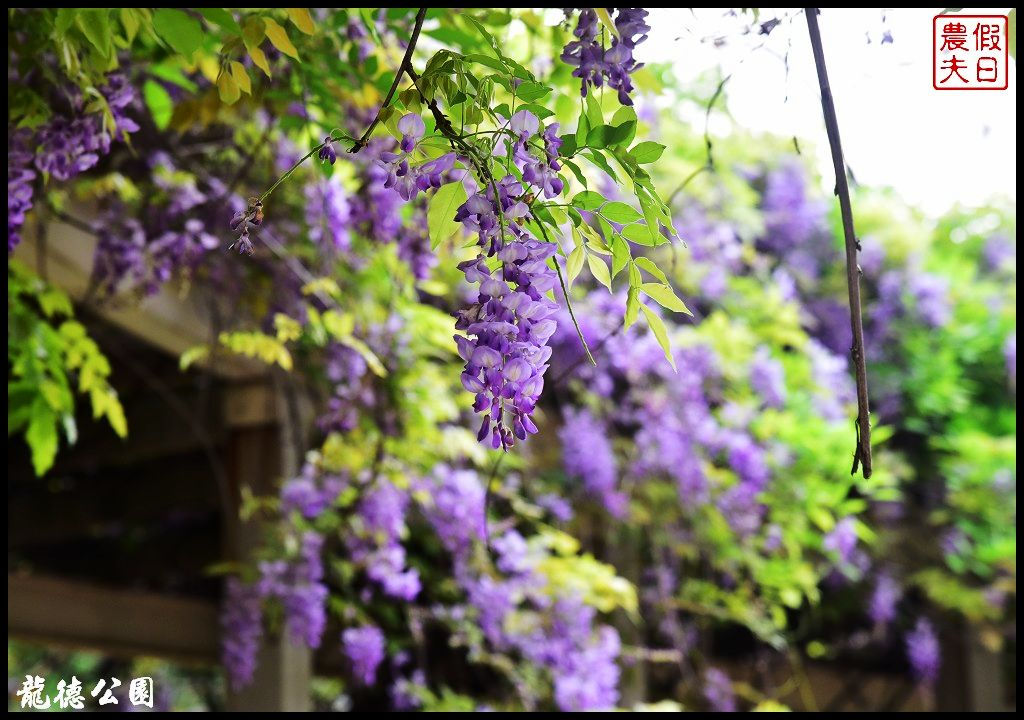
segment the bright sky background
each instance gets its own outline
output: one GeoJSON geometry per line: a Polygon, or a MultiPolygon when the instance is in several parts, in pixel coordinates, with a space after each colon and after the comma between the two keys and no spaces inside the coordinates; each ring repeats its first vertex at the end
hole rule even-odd
{"type": "MultiPolygon", "coordinates": [[[[1016,65],[1011,58],[1007,91],[937,91],[932,88],[932,18],[941,10],[927,9],[824,9],[819,16],[831,87],[834,95],[845,157],[857,180],[866,185],[892,185],[908,201],[935,215],[959,202],[975,206],[998,194],[1016,199],[1016,65]],[[886,30],[893,36],[890,44],[880,44],[886,30]]],[[[740,35],[751,16],[728,17],[722,9],[662,9],[652,9],[648,21],[654,30],[636,54],[641,61],[671,62],[683,83],[719,66],[732,76],[726,87],[728,108],[737,124],[753,131],[767,131],[813,143],[820,171],[831,188],[833,173],[822,116],[819,91],[804,17],[799,11],[762,9],[761,20],[789,17],[767,37],[758,34],[740,35]],[[788,50],[788,80],[784,59],[788,50]],[[718,36],[727,42],[715,47],[718,36]]],[[[1008,8],[970,11],[976,14],[1007,14],[1008,8]]],[[[729,130],[712,124],[712,132],[729,130]]]]}

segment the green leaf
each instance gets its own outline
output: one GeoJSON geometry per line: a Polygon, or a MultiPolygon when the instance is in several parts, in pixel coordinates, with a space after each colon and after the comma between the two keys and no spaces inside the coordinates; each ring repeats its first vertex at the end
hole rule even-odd
{"type": "Polygon", "coordinates": [[[86,9],[79,9],[76,18],[77,23],[82,32],[92,45],[105,57],[111,54],[112,47],[111,43],[112,39],[108,10],[90,8],[86,9]]]}
{"type": "Polygon", "coordinates": [[[506,75],[509,74],[509,69],[501,60],[487,55],[479,54],[468,54],[464,59],[469,62],[482,65],[488,67],[506,75]]]}
{"type": "Polygon", "coordinates": [[[808,509],[808,516],[821,531],[826,533],[831,531],[835,525],[835,521],[832,515],[826,508],[819,506],[813,506],[808,509]]]}
{"type": "Polygon", "coordinates": [[[646,257],[641,256],[636,258],[634,262],[640,268],[646,271],[663,283],[667,285],[669,284],[666,276],[663,271],[662,272],[653,261],[646,257]]]}
{"type": "Polygon", "coordinates": [[[601,23],[613,37],[619,37],[618,30],[613,21],[607,8],[594,8],[595,11],[601,23]]]}
{"type": "Polygon", "coordinates": [[[30,447],[33,467],[37,476],[42,476],[52,467],[58,447],[57,416],[41,396],[33,403],[28,427],[25,435],[26,441],[30,447]]]}
{"type": "Polygon", "coordinates": [[[627,329],[634,324],[638,316],[640,305],[637,287],[629,287],[627,295],[627,301],[624,321],[624,325],[627,329]]]}
{"type": "Polygon", "coordinates": [[[59,8],[55,20],[55,28],[59,34],[66,34],[74,23],[77,15],[77,10],[73,8],[59,8]]]}
{"type": "Polygon", "coordinates": [[[640,308],[643,312],[651,329],[663,351],[672,368],[677,371],[676,364],[671,352],[671,348],[666,328],[661,318],[653,311],[645,305],[641,303],[640,308]]]}
{"type": "Polygon", "coordinates": [[[640,213],[632,207],[622,202],[610,202],[600,208],[600,213],[607,221],[623,224],[633,223],[641,218],[640,213]]]}
{"type": "Polygon", "coordinates": [[[241,34],[241,28],[229,10],[221,8],[198,8],[200,14],[209,22],[233,33],[241,34]]]}
{"type": "Polygon", "coordinates": [[[619,182],[618,176],[603,154],[600,149],[588,149],[585,155],[598,167],[617,183],[619,182]]]}
{"type": "Polygon", "coordinates": [[[593,93],[589,93],[585,99],[585,112],[590,128],[595,128],[604,124],[603,113],[599,102],[593,93]]]}
{"type": "Polygon", "coordinates": [[[622,144],[627,145],[632,142],[635,137],[638,120],[635,110],[629,106],[622,106],[613,115],[612,120],[609,124],[616,127],[625,126],[632,122],[631,128],[626,136],[622,141],[622,144]]]}
{"type": "Polygon", "coordinates": [[[536,82],[523,82],[515,90],[516,96],[527,103],[535,101],[547,95],[551,92],[550,88],[536,82]]]}
{"type": "Polygon", "coordinates": [[[593,276],[610,291],[612,290],[611,283],[611,278],[608,267],[602,259],[595,255],[588,253],[586,257],[588,265],[593,276]]]}
{"type": "Polygon", "coordinates": [[[631,148],[629,153],[638,164],[648,164],[657,161],[661,156],[666,148],[666,146],[652,141],[644,141],[631,148]]]}
{"type": "Polygon", "coordinates": [[[143,96],[158,129],[163,130],[168,127],[173,113],[173,102],[171,96],[161,84],[153,80],[147,80],[143,87],[143,96]]]}
{"type": "Polygon", "coordinates": [[[581,238],[577,242],[576,246],[567,258],[567,283],[571,286],[573,282],[581,270],[586,256],[585,248],[581,238]]]}
{"type": "Polygon", "coordinates": [[[140,27],[140,22],[138,13],[133,8],[121,8],[119,15],[127,39],[131,43],[136,36],[140,27]]]}
{"type": "Polygon", "coordinates": [[[640,288],[644,293],[664,307],[670,310],[687,314],[692,315],[681,299],[678,298],[670,286],[666,284],[652,283],[643,283],[640,288]]]}
{"type": "Polygon", "coordinates": [[[592,191],[583,191],[574,196],[571,201],[572,205],[582,210],[593,211],[598,210],[606,202],[604,197],[599,193],[592,191]]]}
{"type": "Polygon", "coordinates": [[[168,8],[160,8],[154,13],[153,24],[154,29],[159,36],[170,45],[172,49],[190,59],[195,51],[201,46],[203,38],[203,31],[199,22],[180,10],[168,8]]]}
{"type": "Polygon", "coordinates": [[[602,125],[592,128],[588,134],[587,139],[587,145],[592,148],[599,149],[611,147],[628,141],[635,132],[636,121],[628,121],[618,126],[602,125]]]}
{"type": "Polygon", "coordinates": [[[428,207],[427,218],[429,234],[432,248],[436,248],[441,242],[458,232],[461,226],[454,218],[458,209],[468,198],[462,182],[458,181],[441,186],[428,201],[428,207]]]}
{"type": "Polygon", "coordinates": [[[611,248],[613,256],[612,269],[612,278],[616,277],[621,270],[628,264],[631,259],[631,255],[628,245],[619,235],[615,234],[611,240],[611,248]]]}
{"type": "Polygon", "coordinates": [[[561,141],[561,145],[559,149],[559,155],[562,157],[570,157],[575,154],[577,147],[577,141],[575,133],[559,136],[561,141]]]}
{"type": "Polygon", "coordinates": [[[649,227],[646,224],[638,223],[626,225],[621,231],[623,236],[632,242],[649,247],[655,247],[668,241],[659,233],[652,233],[649,227]]]}

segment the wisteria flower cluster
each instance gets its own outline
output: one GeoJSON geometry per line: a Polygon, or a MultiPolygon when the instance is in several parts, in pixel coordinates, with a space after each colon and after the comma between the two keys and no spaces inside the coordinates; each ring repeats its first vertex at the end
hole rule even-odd
{"type": "MultiPolygon", "coordinates": [[[[523,172],[523,181],[510,174],[470,196],[454,215],[469,234],[478,236],[478,256],[459,265],[469,283],[480,286],[476,303],[460,312],[455,328],[466,331],[467,336],[456,336],[459,352],[466,364],[461,380],[467,390],[475,394],[474,411],[485,414],[477,435],[482,442],[490,438],[491,447],[507,449],[538,430],[531,417],[541,393],[551,351],[547,342],[558,326],[553,316],[559,306],[545,295],[557,282],[556,272],[549,263],[556,251],[555,245],[536,239],[523,225],[532,218],[527,199],[537,192],[550,194],[561,190],[561,181],[553,185],[551,157],[546,149],[543,160],[530,154],[525,143],[539,131],[539,119],[528,111],[520,111],[509,122],[517,141],[512,155],[523,172]],[[530,186],[527,176],[542,184],[530,186]]],[[[547,148],[553,147],[550,139],[546,139],[547,148]]]]}
{"type": "Polygon", "coordinates": [[[606,83],[617,92],[619,101],[624,105],[633,105],[630,94],[633,90],[631,74],[643,66],[634,59],[635,47],[645,40],[651,28],[646,23],[647,11],[639,8],[618,8],[614,20],[616,34],[609,39],[602,34],[597,13],[593,8],[580,9],[574,36],[578,39],[568,42],[560,56],[563,61],[576,67],[572,74],[581,79],[581,94],[586,97],[591,87],[601,87],[606,83]]]}
{"type": "Polygon", "coordinates": [[[421,116],[410,113],[403,116],[398,123],[398,129],[402,134],[399,146],[399,152],[386,151],[381,153],[380,157],[386,172],[384,187],[395,189],[401,198],[408,201],[414,198],[418,193],[441,186],[445,173],[454,167],[456,157],[454,153],[447,153],[433,160],[414,165],[410,163],[411,156],[425,132],[425,126],[421,116]]]}
{"type": "Polygon", "coordinates": [[[70,113],[54,115],[49,121],[34,131],[23,129],[8,133],[8,211],[8,252],[12,253],[20,241],[20,228],[33,204],[35,169],[61,181],[67,181],[96,165],[102,156],[110,152],[112,142],[138,130],[139,126],[127,111],[137,103],[137,92],[124,74],[115,73],[107,76],[107,81],[99,90],[110,112],[111,130],[98,113],[85,113],[81,91],[76,88],[66,89],[64,95],[70,98],[70,113]]]}
{"type": "Polygon", "coordinates": [[[35,172],[32,167],[33,155],[29,148],[30,134],[26,129],[13,134],[8,140],[8,252],[12,253],[21,240],[20,231],[33,202],[35,172]]]}

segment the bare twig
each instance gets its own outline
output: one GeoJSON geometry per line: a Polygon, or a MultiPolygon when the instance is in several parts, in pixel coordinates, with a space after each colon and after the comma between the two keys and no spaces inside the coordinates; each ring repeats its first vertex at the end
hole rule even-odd
{"type": "Polygon", "coordinates": [[[857,438],[851,474],[856,473],[859,466],[863,466],[863,477],[870,478],[872,471],[869,406],[865,355],[857,253],[860,247],[855,235],[846,169],[832,94],[830,89],[817,17],[818,8],[806,8],[805,12],[819,82],[823,112],[836,178],[835,193],[839,199],[845,240],[847,279],[853,341],[851,352],[855,370],[858,408],[857,425],[857,438]]]}
{"type": "Polygon", "coordinates": [[[725,86],[732,76],[731,74],[723,77],[718,84],[705,109],[704,140],[706,155],[705,163],[692,172],[670,195],[666,204],[670,207],[675,199],[697,176],[706,171],[715,172],[715,165],[713,151],[713,144],[710,137],[710,130],[709,126],[711,113],[725,86]]]}
{"type": "Polygon", "coordinates": [[[362,149],[367,143],[374,129],[380,121],[382,113],[390,105],[404,74],[411,69],[412,56],[418,40],[426,14],[427,8],[419,8],[411,37],[400,65],[390,88],[375,117],[365,132],[353,146],[349,152],[355,153],[362,149]]]}

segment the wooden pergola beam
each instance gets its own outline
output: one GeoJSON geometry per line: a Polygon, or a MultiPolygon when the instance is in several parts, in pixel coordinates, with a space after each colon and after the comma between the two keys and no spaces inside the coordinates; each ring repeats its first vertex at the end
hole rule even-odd
{"type": "Polygon", "coordinates": [[[154,656],[182,662],[216,663],[219,653],[218,607],[212,602],[139,591],[107,588],[82,582],[43,576],[8,574],[8,613],[9,637],[72,648],[93,649],[115,657],[154,656]]]}
{"type": "MultiPolygon", "coordinates": [[[[94,303],[87,306],[105,320],[134,336],[176,357],[191,347],[209,343],[215,339],[216,332],[209,319],[208,307],[212,296],[204,287],[192,285],[185,297],[180,286],[165,284],[158,292],[135,303],[94,303]]],[[[62,289],[77,303],[87,302],[97,238],[80,228],[59,220],[53,220],[47,224],[45,242],[38,237],[39,226],[27,225],[13,258],[44,274],[44,279],[62,289]]],[[[203,359],[196,363],[215,375],[229,379],[255,378],[266,374],[266,367],[257,362],[225,354],[210,363],[203,359]]],[[[77,208],[85,218],[89,215],[89,208],[77,208]]]]}

